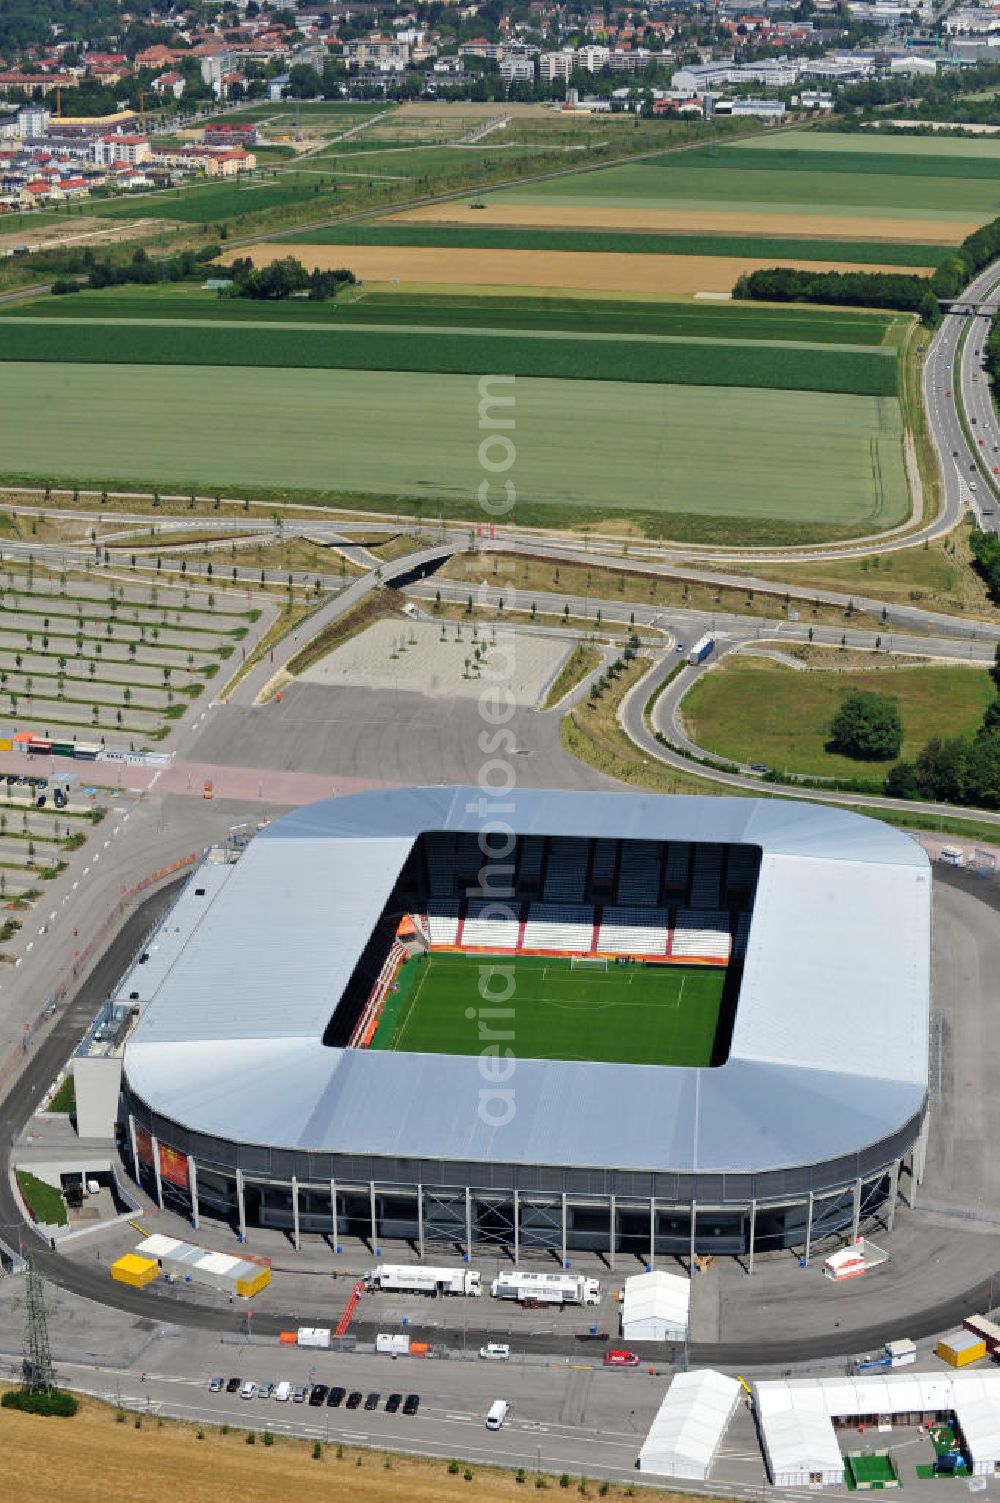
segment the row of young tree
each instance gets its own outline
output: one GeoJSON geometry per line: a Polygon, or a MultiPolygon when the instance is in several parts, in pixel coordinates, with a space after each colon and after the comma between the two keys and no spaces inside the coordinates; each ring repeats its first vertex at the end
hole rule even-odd
{"type": "MultiPolygon", "coordinates": [[[[207,266],[219,253],[219,245],[211,245],[198,250],[184,250],[169,256],[152,258],[143,247],[136,247],[128,258],[93,257],[79,269],[86,269],[88,288],[99,289],[132,284],[149,285],[164,282],[179,282],[203,275],[207,266]]],[[[78,269],[75,275],[58,275],[52,283],[52,293],[57,296],[79,291],[80,285],[78,269]]]]}
{"type": "Polygon", "coordinates": [[[223,296],[256,300],[281,300],[300,294],[312,301],[325,301],[335,297],[341,287],[357,282],[354,273],[345,268],[326,270],[315,269],[310,272],[294,257],[281,258],[257,269],[249,258],[237,258],[226,270],[232,284],[220,291],[223,296]]]}

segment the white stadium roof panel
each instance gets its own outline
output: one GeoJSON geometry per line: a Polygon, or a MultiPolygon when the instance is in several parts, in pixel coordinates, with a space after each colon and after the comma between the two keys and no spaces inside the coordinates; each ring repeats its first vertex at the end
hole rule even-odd
{"type": "Polygon", "coordinates": [[[926,1090],[930,871],[920,846],[889,827],[837,809],[778,799],[687,798],[518,790],[505,799],[504,819],[521,835],[754,844],[763,855],[729,1059],[721,1067],[700,1069],[517,1059],[517,1110],[506,1126],[491,1126],[480,1110],[482,1080],[476,1060],[459,1056],[340,1049],[323,1045],[323,1034],[417,836],[434,831],[478,833],[484,817],[478,788],[417,788],[326,800],[286,815],[259,833],[227,876],[207,885],[201,867],[147,949],[170,948],[170,964],[133,966],[119,993],[140,989],[141,1016],[124,1052],[127,1087],[161,1117],[211,1137],[320,1152],[686,1172],[749,1172],[845,1158],[898,1132],[921,1112],[926,1090]]]}

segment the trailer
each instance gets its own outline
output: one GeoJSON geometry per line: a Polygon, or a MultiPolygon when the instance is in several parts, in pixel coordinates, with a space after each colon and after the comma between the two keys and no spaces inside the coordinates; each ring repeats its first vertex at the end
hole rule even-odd
{"type": "Polygon", "coordinates": [[[988,1354],[995,1358],[1000,1351],[1000,1326],[983,1315],[973,1315],[966,1318],[963,1322],[964,1328],[985,1342],[988,1354]]]}
{"type": "Polygon", "coordinates": [[[445,1295],[463,1295],[477,1297],[482,1294],[482,1274],[478,1271],[462,1267],[439,1267],[411,1265],[387,1265],[383,1264],[369,1271],[365,1278],[366,1287],[373,1291],[419,1293],[432,1296],[445,1295]]]}
{"type": "Polygon", "coordinates": [[[700,664],[711,654],[715,645],[714,638],[709,635],[703,635],[694,644],[690,650],[688,657],[689,664],[694,665],[700,664]]]}
{"type": "Polygon", "coordinates": [[[521,1304],[598,1306],[602,1300],[599,1280],[576,1274],[509,1271],[499,1275],[490,1286],[493,1298],[518,1300],[521,1304]]]}

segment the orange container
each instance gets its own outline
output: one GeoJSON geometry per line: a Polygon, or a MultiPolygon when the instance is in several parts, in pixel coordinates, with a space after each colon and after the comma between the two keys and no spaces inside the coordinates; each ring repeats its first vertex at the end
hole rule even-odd
{"type": "Polygon", "coordinates": [[[297,1331],[282,1331],[279,1335],[279,1344],[284,1345],[297,1346],[297,1331]]]}
{"type": "Polygon", "coordinates": [[[430,1345],[426,1342],[411,1341],[410,1346],[409,1355],[416,1357],[426,1357],[430,1345]]]}

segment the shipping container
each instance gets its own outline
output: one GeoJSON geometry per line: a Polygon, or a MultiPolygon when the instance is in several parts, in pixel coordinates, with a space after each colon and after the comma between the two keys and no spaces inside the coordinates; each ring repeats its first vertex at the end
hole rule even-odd
{"type": "Polygon", "coordinates": [[[331,1338],[331,1328],[299,1328],[297,1334],[297,1344],[302,1347],[329,1349],[331,1338]]]}
{"type": "Polygon", "coordinates": [[[984,1340],[988,1353],[991,1355],[1000,1350],[1000,1327],[988,1318],[980,1315],[975,1315],[965,1318],[963,1324],[965,1329],[984,1340]]]}
{"type": "Polygon", "coordinates": [[[410,1338],[404,1334],[386,1333],[377,1333],[376,1338],[376,1353],[396,1356],[408,1354],[410,1349],[410,1338]]]}
{"type": "Polygon", "coordinates": [[[964,1367],[985,1358],[987,1350],[985,1340],[962,1327],[940,1338],[935,1348],[936,1355],[953,1367],[964,1367]]]}
{"type": "Polygon", "coordinates": [[[126,1254],[113,1263],[110,1270],[112,1279],[117,1282],[137,1288],[144,1288],[159,1276],[159,1266],[155,1260],[141,1257],[134,1254],[126,1254]]]}

